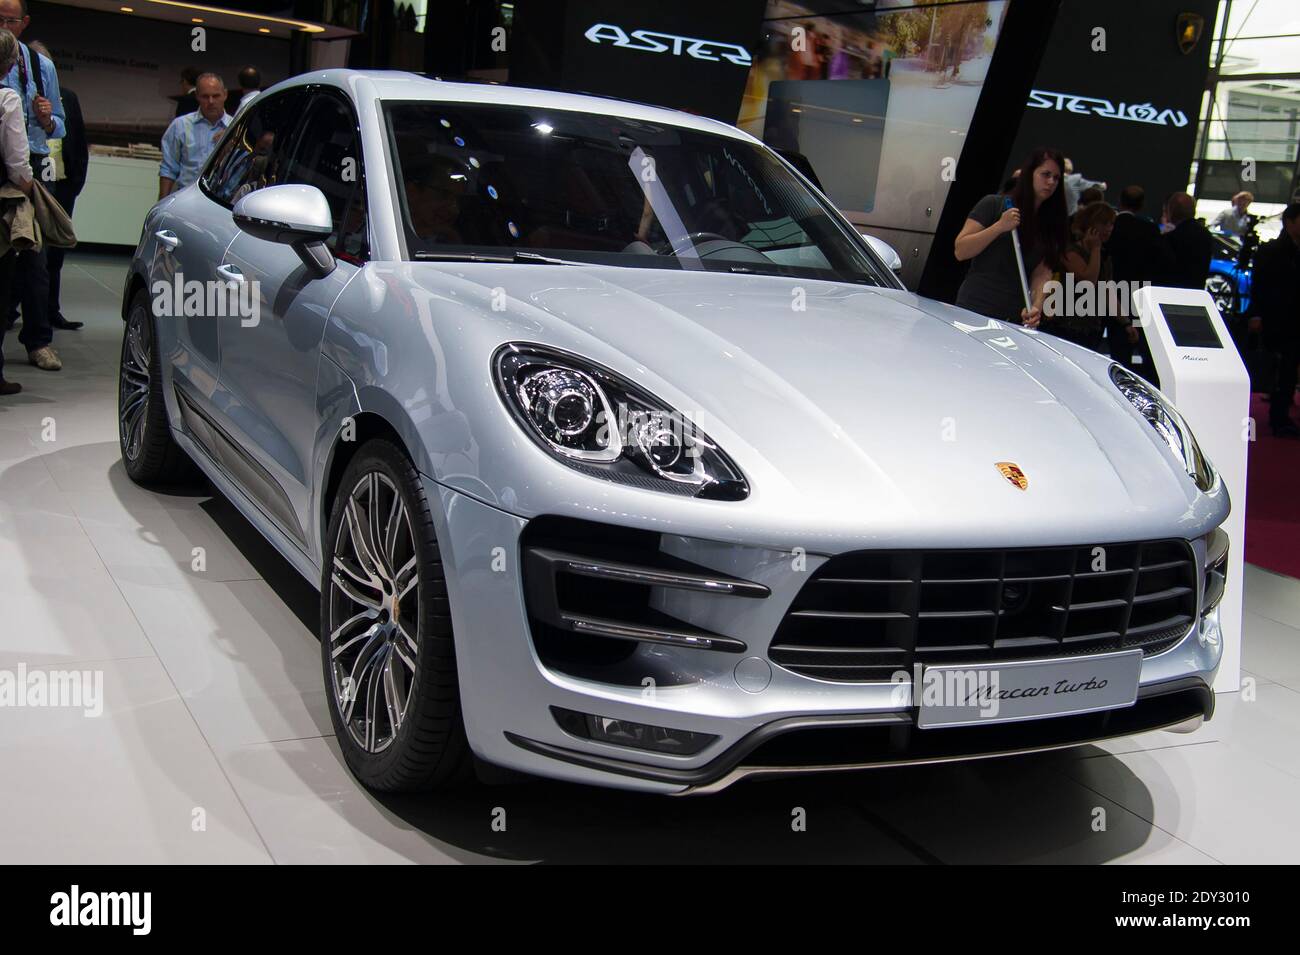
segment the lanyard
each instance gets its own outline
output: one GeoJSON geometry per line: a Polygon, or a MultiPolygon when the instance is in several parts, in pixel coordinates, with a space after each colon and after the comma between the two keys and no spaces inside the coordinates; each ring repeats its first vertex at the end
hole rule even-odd
{"type": "Polygon", "coordinates": [[[24,50],[20,47],[17,66],[19,71],[20,87],[19,92],[23,110],[26,128],[30,129],[31,124],[29,111],[27,79],[28,76],[25,58],[23,54],[24,50]]]}

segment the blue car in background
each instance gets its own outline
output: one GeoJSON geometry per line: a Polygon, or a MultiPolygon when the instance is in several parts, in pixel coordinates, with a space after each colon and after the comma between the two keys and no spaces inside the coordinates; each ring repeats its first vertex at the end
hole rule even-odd
{"type": "Polygon", "coordinates": [[[1205,286],[1223,316],[1230,319],[1246,314],[1249,308],[1252,278],[1253,256],[1259,242],[1257,234],[1250,233],[1244,243],[1242,237],[1213,231],[1214,247],[1209,274],[1205,286]]]}

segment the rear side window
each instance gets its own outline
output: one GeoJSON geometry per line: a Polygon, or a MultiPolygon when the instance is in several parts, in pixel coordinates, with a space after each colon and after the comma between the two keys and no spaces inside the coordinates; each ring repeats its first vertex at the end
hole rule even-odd
{"type": "Polygon", "coordinates": [[[300,119],[306,95],[304,91],[294,89],[268,97],[264,95],[257,99],[222,142],[203,182],[204,190],[212,199],[229,207],[251,191],[281,182],[287,153],[292,143],[292,134],[300,119]]]}

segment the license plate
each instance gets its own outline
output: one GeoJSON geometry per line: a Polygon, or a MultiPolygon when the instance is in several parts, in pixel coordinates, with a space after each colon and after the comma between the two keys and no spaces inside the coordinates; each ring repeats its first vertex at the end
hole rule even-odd
{"type": "Polygon", "coordinates": [[[1029,720],[1044,717],[1071,715],[1129,706],[1136,701],[1143,651],[1133,650],[1098,655],[975,665],[943,665],[922,667],[920,688],[914,687],[914,700],[918,705],[918,727],[929,728],[1029,720]]]}

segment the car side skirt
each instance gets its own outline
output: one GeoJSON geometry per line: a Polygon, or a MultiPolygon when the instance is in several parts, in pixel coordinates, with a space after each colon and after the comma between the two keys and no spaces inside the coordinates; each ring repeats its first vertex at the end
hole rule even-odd
{"type": "Polygon", "coordinates": [[[199,444],[183,431],[173,428],[172,433],[178,444],[195,462],[216,487],[298,572],[316,588],[320,587],[320,571],[311,560],[277,525],[257,504],[252,501],[206,452],[199,444]]]}

